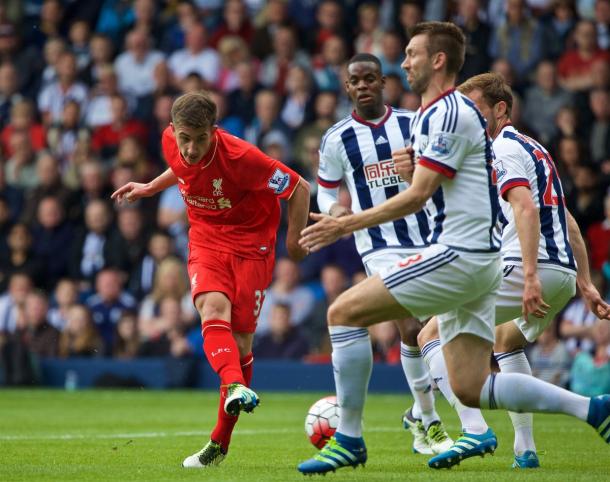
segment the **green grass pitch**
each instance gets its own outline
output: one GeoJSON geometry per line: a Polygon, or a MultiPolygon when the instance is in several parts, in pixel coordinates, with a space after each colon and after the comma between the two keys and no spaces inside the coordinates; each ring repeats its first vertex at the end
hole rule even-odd
{"type": "MultiPolygon", "coordinates": [[[[305,437],[303,423],[308,406],[324,394],[316,393],[260,393],[263,404],[251,415],[243,415],[237,427],[229,455],[219,467],[204,470],[182,469],[182,459],[198,450],[206,442],[216,414],[216,393],[195,391],[100,391],[8,390],[0,390],[0,481],[88,481],[93,480],[138,481],[208,480],[215,481],[273,481],[312,480],[296,473],[296,464],[314,454],[314,449],[305,437]]],[[[427,456],[411,454],[411,436],[401,428],[400,417],[410,400],[406,396],[373,394],[369,396],[365,414],[365,436],[370,456],[366,468],[347,468],[327,476],[322,480],[413,481],[425,480],[478,481],[527,480],[560,482],[610,480],[610,449],[589,426],[564,416],[536,416],[535,421],[536,438],[543,468],[532,471],[517,471],[510,468],[512,457],[512,429],[507,415],[502,412],[486,413],[487,419],[498,435],[499,445],[496,455],[470,459],[450,470],[434,471],[426,467],[427,456]]],[[[459,429],[457,418],[443,399],[436,404],[450,433],[455,436],[459,429]]]]}

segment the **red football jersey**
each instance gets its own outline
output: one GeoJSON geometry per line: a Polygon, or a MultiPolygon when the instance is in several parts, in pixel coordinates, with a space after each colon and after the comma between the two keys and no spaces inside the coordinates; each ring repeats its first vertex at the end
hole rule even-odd
{"type": "Polygon", "coordinates": [[[198,247],[236,254],[245,258],[257,259],[271,255],[274,250],[280,215],[279,199],[289,199],[299,181],[299,175],[282,163],[267,156],[254,146],[217,127],[208,152],[197,164],[190,165],[181,157],[172,128],[168,126],[163,133],[162,146],[165,158],[178,180],[178,186],[186,205],[190,226],[189,237],[191,250],[198,247]]]}

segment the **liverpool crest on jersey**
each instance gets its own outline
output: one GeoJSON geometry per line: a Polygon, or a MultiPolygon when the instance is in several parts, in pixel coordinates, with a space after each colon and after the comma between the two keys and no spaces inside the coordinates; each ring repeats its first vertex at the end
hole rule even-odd
{"type": "Polygon", "coordinates": [[[222,186],[222,182],[223,182],[222,178],[216,178],[218,179],[213,179],[212,183],[213,185],[213,195],[216,196],[221,196],[223,195],[222,186]]]}

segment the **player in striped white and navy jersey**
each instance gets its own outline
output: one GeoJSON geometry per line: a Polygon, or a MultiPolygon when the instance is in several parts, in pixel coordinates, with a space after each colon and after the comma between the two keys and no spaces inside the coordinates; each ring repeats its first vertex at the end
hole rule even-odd
{"type": "MultiPolygon", "coordinates": [[[[495,356],[502,372],[532,374],[524,350],[527,343],[535,340],[574,295],[577,282],[590,308],[600,317],[609,316],[608,306],[601,297],[590,279],[585,245],[575,220],[566,209],[561,183],[550,155],[537,141],[520,133],[511,124],[512,92],[500,74],[489,73],[475,76],[457,88],[474,101],[486,119],[493,144],[503,218],[502,248],[504,274],[496,305],[496,331],[495,356]]],[[[511,412],[515,435],[513,468],[535,468],[539,466],[532,430],[533,420],[531,414],[511,412]]],[[[419,341],[434,378],[447,376],[433,319],[421,333],[419,341]]],[[[479,455],[478,447],[470,451],[458,446],[459,441],[454,448],[430,460],[429,465],[434,468],[450,466],[471,455],[479,455]]],[[[460,417],[465,436],[485,423],[479,410],[460,417]]],[[[446,396],[451,397],[450,388],[445,384],[439,384],[446,396]]]]}
{"type": "MultiPolygon", "coordinates": [[[[305,474],[322,473],[365,463],[367,458],[360,422],[371,356],[366,327],[383,320],[415,316],[421,319],[436,314],[451,387],[460,401],[467,406],[523,412],[535,411],[569,414],[589,423],[610,444],[610,395],[589,399],[521,373],[492,373],[489,361],[495,339],[495,303],[502,276],[499,237],[494,233],[499,209],[492,150],[484,119],[472,101],[452,89],[463,62],[465,49],[464,35],[453,23],[423,22],[414,27],[403,64],[413,91],[422,95],[422,106],[412,124],[412,155],[407,148],[392,154],[397,170],[411,184],[409,188],[377,206],[357,213],[336,218],[320,214],[311,216],[317,223],[304,229],[300,244],[310,250],[317,250],[348,233],[378,225],[417,212],[431,198],[437,209],[429,238],[430,246],[344,292],[329,308],[328,320],[333,350],[333,366],[340,409],[340,421],[335,435],[315,457],[299,465],[298,470],[305,474]],[[418,161],[411,180],[407,166],[412,160],[418,161]]],[[[481,452],[492,448],[496,437],[489,431],[461,440],[460,451],[478,446],[481,452]]],[[[538,306],[533,316],[541,315],[538,306]]]]}
{"type": "MultiPolygon", "coordinates": [[[[395,171],[391,153],[410,143],[410,124],[415,113],[384,105],[383,92],[385,81],[378,58],[370,54],[357,54],[348,61],[348,75],[344,86],[354,105],[352,114],[331,127],[323,138],[320,149],[319,184],[317,199],[321,212],[337,216],[361,211],[379,204],[407,189],[408,185],[395,171]],[[339,186],[344,179],[351,197],[351,209],[342,206],[338,201],[339,186]]],[[[415,403],[403,416],[403,425],[413,433],[413,452],[426,454],[441,453],[449,449],[453,442],[446,433],[435,410],[430,377],[417,343],[417,336],[422,326],[418,318],[395,320],[401,336],[401,363],[415,403]]],[[[426,247],[430,231],[427,214],[422,210],[412,215],[363,230],[355,231],[356,244],[368,275],[371,276],[426,247]]]]}

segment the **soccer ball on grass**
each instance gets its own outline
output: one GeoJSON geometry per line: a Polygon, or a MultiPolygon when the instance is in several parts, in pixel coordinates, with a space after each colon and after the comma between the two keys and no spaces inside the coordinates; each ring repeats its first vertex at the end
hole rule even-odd
{"type": "Polygon", "coordinates": [[[337,403],[336,396],[327,396],[314,403],[309,409],[305,421],[305,431],[311,443],[320,450],[334,434],[338,425],[339,417],[339,407],[337,403]]]}

